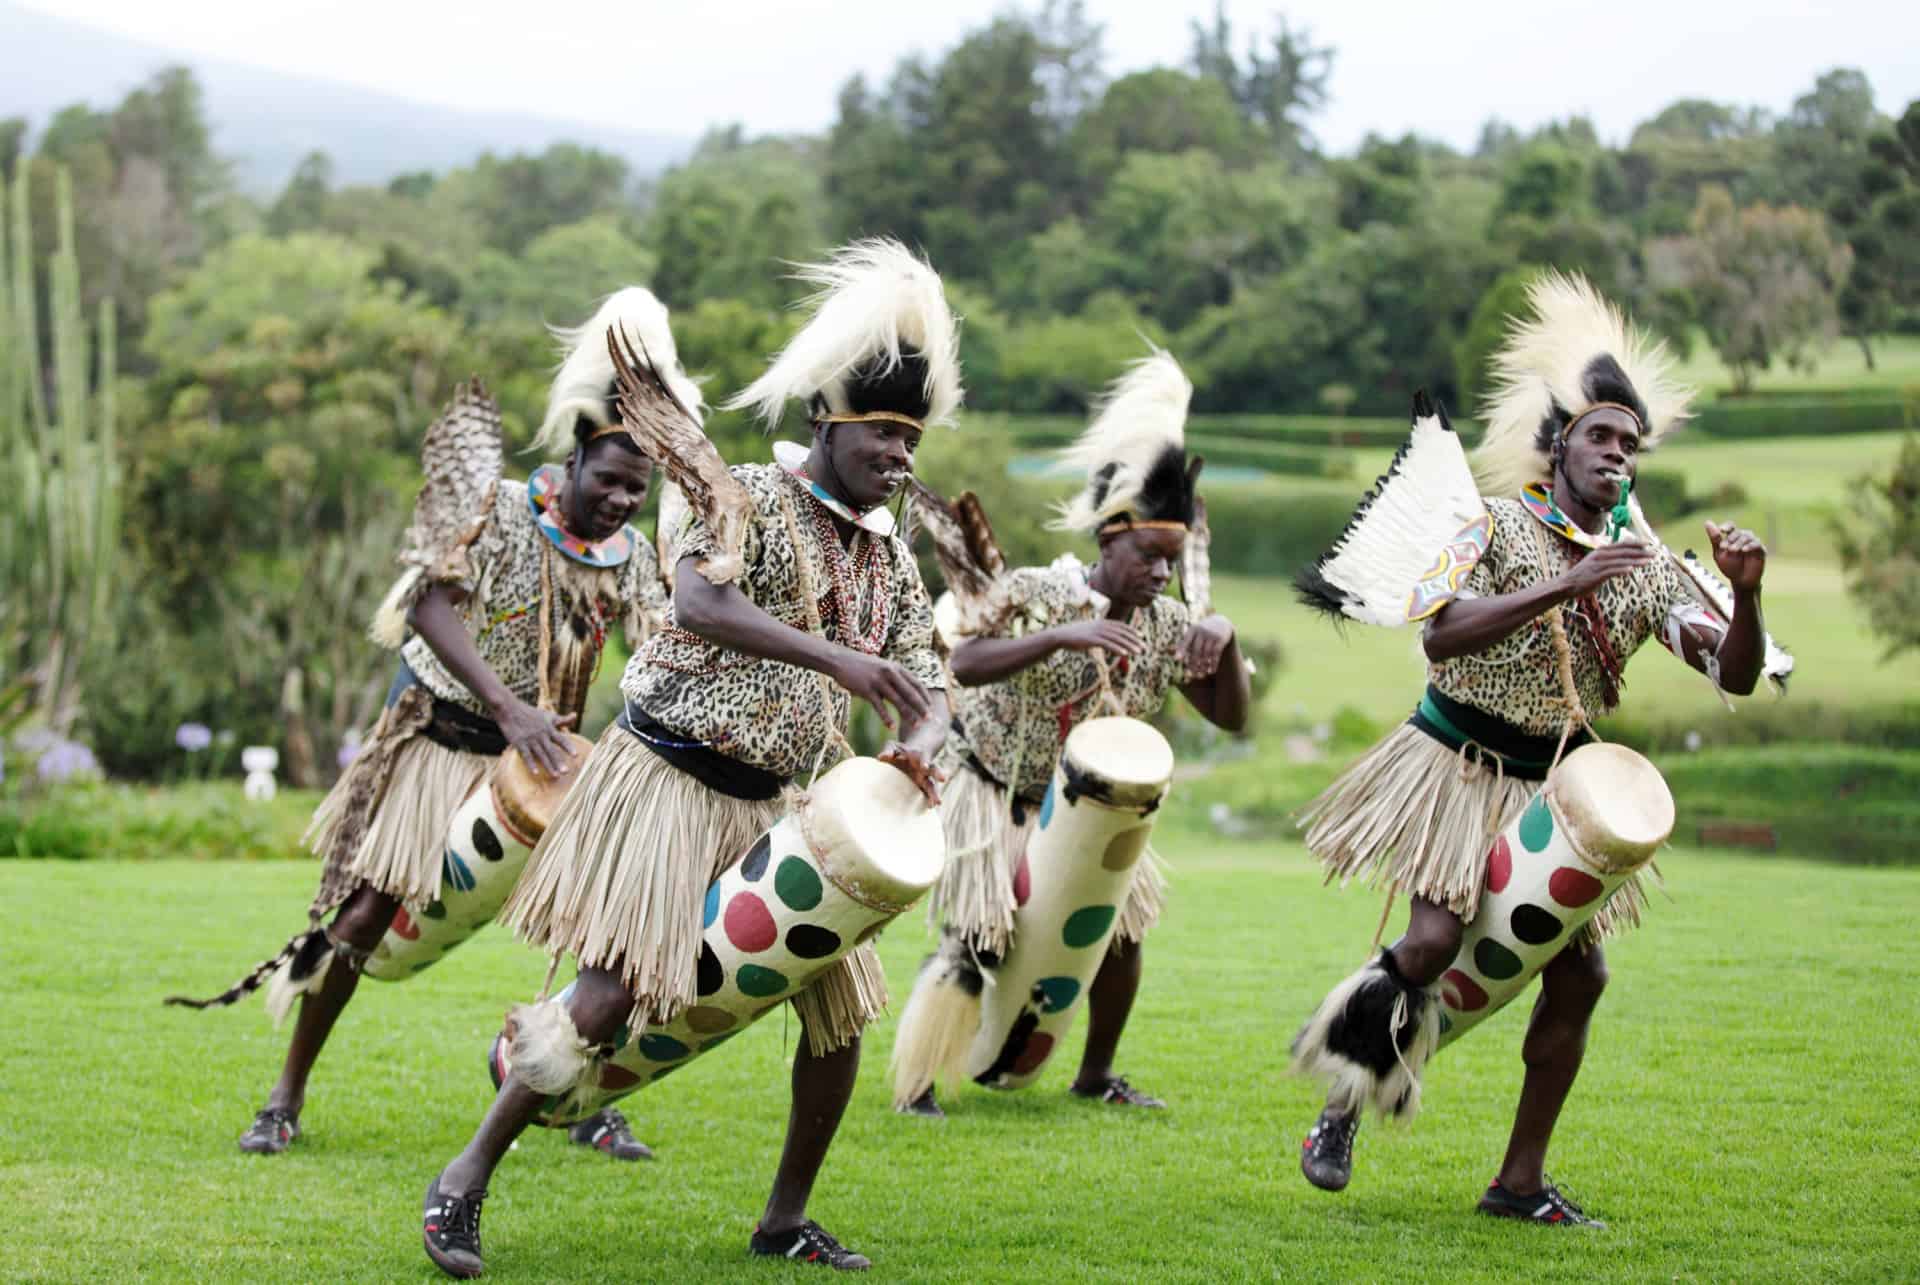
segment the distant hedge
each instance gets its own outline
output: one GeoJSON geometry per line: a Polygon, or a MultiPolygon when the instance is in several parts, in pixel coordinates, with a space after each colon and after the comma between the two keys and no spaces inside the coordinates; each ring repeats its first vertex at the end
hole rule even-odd
{"type": "Polygon", "coordinates": [[[1818,396],[1754,396],[1720,399],[1700,407],[1690,428],[1720,438],[1755,438],[1877,432],[1911,427],[1912,412],[1899,394],[1883,393],[1867,396],[1822,395],[1818,396]]]}

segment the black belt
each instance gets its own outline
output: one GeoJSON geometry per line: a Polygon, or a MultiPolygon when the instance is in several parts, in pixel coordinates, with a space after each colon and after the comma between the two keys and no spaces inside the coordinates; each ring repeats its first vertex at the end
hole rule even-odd
{"type": "MultiPolygon", "coordinates": [[[[495,757],[505,753],[508,743],[496,721],[434,694],[428,689],[432,704],[429,720],[419,733],[434,743],[452,750],[495,757]]],[[[384,704],[390,708],[409,687],[423,686],[417,674],[402,659],[384,704]]]]}
{"type": "Polygon", "coordinates": [[[778,797],[787,781],[765,770],[726,756],[704,743],[689,739],[662,725],[628,701],[617,719],[618,724],[664,761],[693,777],[706,787],[733,798],[750,801],[767,801],[778,797]]]}
{"type": "MultiPolygon", "coordinates": [[[[1523,780],[1544,780],[1561,741],[1558,735],[1538,735],[1527,731],[1487,711],[1449,697],[1430,686],[1409,721],[1427,735],[1456,751],[1469,744],[1474,747],[1467,752],[1483,760],[1497,759],[1505,776],[1523,780]]],[[[1570,752],[1594,739],[1583,727],[1568,736],[1565,751],[1570,752]]]]}

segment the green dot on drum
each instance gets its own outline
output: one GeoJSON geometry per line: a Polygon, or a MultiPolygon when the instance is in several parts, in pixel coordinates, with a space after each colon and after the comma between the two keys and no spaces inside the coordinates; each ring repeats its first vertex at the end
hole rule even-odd
{"type": "Polygon", "coordinates": [[[1083,907],[1073,912],[1067,919],[1062,930],[1062,938],[1067,946],[1078,949],[1098,944],[1104,939],[1116,916],[1116,907],[1109,905],[1083,907]]]}
{"type": "Polygon", "coordinates": [[[1543,851],[1551,841],[1554,833],[1554,818],[1543,791],[1535,796],[1521,817],[1518,829],[1518,836],[1527,851],[1535,853],[1543,851]]]}
{"type": "Polygon", "coordinates": [[[786,856],[775,870],[774,886],[776,894],[785,905],[797,911],[808,911],[818,906],[822,897],[822,880],[812,866],[798,856],[786,856]]]}

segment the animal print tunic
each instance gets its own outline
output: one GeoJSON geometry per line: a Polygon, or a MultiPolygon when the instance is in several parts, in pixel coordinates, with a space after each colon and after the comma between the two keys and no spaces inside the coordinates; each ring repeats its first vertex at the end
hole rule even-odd
{"type": "MultiPolygon", "coordinates": [[[[500,479],[482,532],[467,549],[473,578],[461,586],[470,594],[461,608],[481,657],[514,695],[531,703],[538,696],[539,624],[543,558],[551,559],[554,596],[551,618],[554,639],[568,636],[596,651],[608,628],[623,626],[633,647],[665,624],[667,597],[652,544],[629,529],[630,557],[617,567],[593,567],[564,556],[541,530],[527,482],[500,479]]],[[[424,685],[437,696],[491,718],[491,710],[448,671],[423,638],[415,634],[402,649],[402,657],[424,685]]],[[[561,694],[562,712],[580,712],[566,707],[584,697],[584,683],[574,682],[579,691],[561,694]]]]}
{"type": "MultiPolygon", "coordinates": [[[[1562,607],[1576,687],[1588,715],[1597,718],[1617,706],[1620,689],[1609,680],[1651,636],[1673,647],[1673,622],[1709,626],[1671,562],[1660,558],[1649,565],[1605,582],[1592,596],[1600,614],[1597,622],[1571,602],[1562,607]]],[[[1429,682],[1445,695],[1482,709],[1537,735],[1558,735],[1564,723],[1556,656],[1544,614],[1483,651],[1428,665],[1429,682]]],[[[1494,527],[1490,546],[1470,573],[1460,597],[1500,595],[1519,591],[1563,573],[1586,551],[1514,498],[1487,498],[1494,527]]]]}
{"type": "MultiPolygon", "coordinates": [[[[955,685],[949,696],[960,727],[948,740],[941,762],[951,771],[971,753],[994,779],[1019,795],[1034,797],[1044,791],[1067,735],[1080,722],[1106,711],[1092,654],[1062,648],[1029,668],[1000,681],[976,686],[955,685]]],[[[1134,611],[1127,622],[1142,635],[1147,651],[1143,659],[1108,658],[1109,676],[1126,714],[1142,719],[1160,710],[1169,688],[1191,681],[1179,649],[1191,623],[1186,605],[1163,594],[1148,607],[1134,611]]],[[[1048,566],[1016,569],[1008,575],[1009,602],[1013,607],[1004,635],[1015,638],[1055,626],[1105,617],[1112,603],[1088,583],[1089,569],[1068,554],[1048,566]]]]}
{"type": "MultiPolygon", "coordinates": [[[[900,663],[929,689],[945,689],[945,675],[934,647],[931,604],[908,546],[896,535],[881,537],[857,526],[851,546],[842,548],[827,509],[812,497],[807,484],[776,464],[754,464],[731,469],[750,494],[754,512],[743,541],[745,569],[737,584],[749,600],[772,617],[799,630],[809,629],[799,570],[803,557],[818,597],[817,610],[827,636],[837,643],[900,663]],[[785,515],[791,510],[799,539],[797,547],[785,515]]],[[[848,693],[809,670],[723,648],[673,623],[670,607],[668,624],[633,656],[622,679],[622,691],[633,705],[664,727],[740,762],[789,779],[809,773],[818,760],[831,728],[845,730],[851,711],[848,693]]],[[[717,545],[707,525],[691,514],[670,547],[671,561],[714,553],[717,545]]]]}

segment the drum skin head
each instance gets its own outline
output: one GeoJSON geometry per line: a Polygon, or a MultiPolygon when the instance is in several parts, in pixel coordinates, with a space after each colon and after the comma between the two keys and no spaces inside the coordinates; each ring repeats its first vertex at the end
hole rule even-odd
{"type": "Polygon", "coordinates": [[[837,879],[853,881],[870,895],[905,906],[915,900],[936,882],[944,860],[945,842],[939,816],[904,772],[869,756],[847,759],[820,777],[808,791],[806,830],[821,861],[837,879]]]}
{"type": "Polygon", "coordinates": [[[1624,746],[1598,741],[1576,749],[1557,767],[1549,788],[1551,801],[1576,848],[1599,870],[1631,869],[1645,862],[1670,837],[1675,823],[1675,802],[1659,771],[1645,758],[1624,746]]]}
{"type": "Polygon", "coordinates": [[[1155,803],[1164,792],[1174,769],[1173,751],[1164,737],[1150,725],[1134,718],[1113,716],[1092,719],[1079,725],[1068,736],[1063,751],[1064,758],[1081,774],[1089,775],[1110,786],[1110,801],[1119,806],[1146,806],[1155,803]]]}
{"type": "Polygon", "coordinates": [[[529,846],[541,837],[571,785],[579,777],[579,768],[593,748],[592,742],[574,733],[563,733],[569,745],[571,772],[563,776],[551,777],[533,772],[514,748],[509,747],[502,755],[490,779],[497,813],[529,846]]]}

